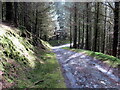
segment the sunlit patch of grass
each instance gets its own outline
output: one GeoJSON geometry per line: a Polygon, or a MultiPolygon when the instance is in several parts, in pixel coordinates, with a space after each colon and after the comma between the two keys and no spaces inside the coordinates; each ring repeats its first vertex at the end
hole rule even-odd
{"type": "Polygon", "coordinates": [[[41,40],[42,44],[43,42],[44,48],[45,46],[47,50],[48,48],[49,52],[51,49],[50,48],[52,47],[48,42],[41,40]]]}
{"type": "Polygon", "coordinates": [[[3,71],[4,70],[3,65],[0,61],[0,70],[3,71]]]}
{"type": "Polygon", "coordinates": [[[18,39],[12,36],[6,35],[2,36],[4,37],[0,37],[0,43],[3,47],[4,48],[3,53],[7,56],[13,59],[14,58],[19,61],[20,60],[27,60],[32,68],[33,67],[36,65],[34,63],[35,57],[30,54],[29,51],[26,50],[24,46],[20,43],[18,39]]]}
{"type": "Polygon", "coordinates": [[[100,60],[104,61],[104,63],[106,63],[110,65],[112,65],[112,67],[118,67],[116,66],[120,65],[120,59],[117,58],[113,56],[104,54],[99,52],[95,52],[87,50],[77,49],[70,49],[69,47],[65,47],[61,49],[65,49],[77,52],[81,52],[93,57],[100,60]],[[113,63],[114,61],[114,65],[113,63]]]}
{"type": "Polygon", "coordinates": [[[5,34],[5,30],[0,27],[0,36],[1,36],[5,34]]]}
{"type": "Polygon", "coordinates": [[[26,60],[29,64],[30,67],[34,68],[35,66],[35,62],[34,62],[36,58],[33,54],[34,54],[30,48],[34,48],[29,44],[30,43],[21,37],[16,33],[15,32],[16,31],[18,30],[16,28],[15,31],[13,30],[15,29],[8,27],[10,26],[1,25],[0,23],[0,30],[1,30],[0,32],[3,32],[4,30],[4,33],[0,34],[0,43],[4,49],[3,51],[6,56],[7,56],[13,59],[13,58],[19,61],[20,60],[26,60]]]}
{"type": "Polygon", "coordinates": [[[61,74],[60,68],[58,63],[56,59],[56,57],[50,48],[51,47],[48,43],[41,40],[42,43],[40,44],[46,49],[42,49],[39,47],[35,47],[31,44],[24,38],[19,36],[17,29],[10,28],[9,26],[1,25],[0,26],[0,32],[3,32],[1,33],[0,34],[0,71],[4,72],[3,79],[9,83],[13,83],[13,86],[11,87],[22,88],[43,88],[41,87],[48,88],[58,88],[63,87],[64,89],[65,85],[64,80],[61,74]],[[38,80],[43,80],[42,82],[39,82],[40,81],[38,80]],[[36,84],[37,81],[38,83],[36,84]]]}

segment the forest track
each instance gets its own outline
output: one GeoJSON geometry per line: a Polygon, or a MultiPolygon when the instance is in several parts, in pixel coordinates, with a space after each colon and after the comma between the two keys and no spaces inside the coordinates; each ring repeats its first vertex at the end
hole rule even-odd
{"type": "Polygon", "coordinates": [[[63,75],[65,79],[66,84],[68,88],[113,88],[115,90],[115,89],[119,89],[120,87],[120,82],[119,77],[113,74],[111,70],[107,73],[106,74],[107,70],[106,68],[105,68],[101,65],[95,62],[95,61],[92,57],[88,56],[83,53],[79,53],[63,49],[62,49],[58,47],[59,48],[53,48],[54,53],[56,53],[57,58],[61,66],[61,68],[63,75]]]}

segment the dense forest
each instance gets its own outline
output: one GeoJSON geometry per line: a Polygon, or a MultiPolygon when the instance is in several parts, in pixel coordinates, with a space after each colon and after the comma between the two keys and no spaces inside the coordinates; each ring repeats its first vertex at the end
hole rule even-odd
{"type": "MultiPolygon", "coordinates": [[[[96,52],[100,52],[118,57],[120,57],[120,49],[119,20],[119,2],[114,2],[116,3],[110,2],[93,2],[89,3],[82,2],[80,3],[66,2],[61,5],[57,2],[53,3],[43,3],[45,2],[39,3],[33,3],[19,2],[21,3],[16,2],[12,3],[6,2],[7,3],[2,3],[2,21],[5,22],[11,22],[15,26],[20,28],[24,31],[27,31],[31,33],[29,34],[28,38],[32,37],[31,35],[31,34],[46,41],[47,41],[56,37],[57,40],[59,37],[67,38],[66,37],[70,38],[70,42],[72,43],[73,41],[73,48],[78,48],[95,51],[96,52]],[[58,25],[59,22],[59,27],[58,25]]],[[[33,43],[37,45],[37,38],[32,39],[36,41],[33,43]]]]}
{"type": "MultiPolygon", "coordinates": [[[[102,57],[102,60],[104,57],[107,61],[107,57],[108,55],[115,60],[112,61],[118,60],[117,64],[119,67],[120,63],[120,12],[120,2],[0,2],[1,6],[1,16],[0,18],[2,23],[1,24],[0,28],[1,28],[5,27],[1,25],[3,25],[19,29],[15,37],[19,34],[19,37],[21,37],[28,41],[29,44],[36,48],[37,49],[29,49],[32,50],[36,53],[37,58],[39,58],[38,51],[35,50],[40,50],[40,54],[42,55],[42,50],[46,53],[50,52],[54,53],[50,50],[46,49],[46,46],[48,49],[48,42],[52,45],[58,47],[55,45],[69,44],[71,51],[72,49],[81,50],[88,50],[88,51],[101,53],[107,56],[102,57]],[[37,48],[39,47],[40,49],[37,48]]],[[[6,44],[11,41],[9,41],[8,36],[4,37],[0,36],[0,44],[3,50],[3,54],[11,59],[14,59],[19,61],[18,59],[19,55],[15,51],[15,55],[10,53],[14,53],[11,48],[15,48],[10,45],[11,44],[6,44]],[[8,39],[4,44],[3,41],[8,39]],[[4,49],[7,45],[8,49],[4,49]],[[7,50],[10,48],[12,50],[7,50]],[[4,38],[3,40],[2,42],[2,38],[4,38]]],[[[30,81],[30,85],[35,84],[35,85],[39,84],[45,80],[37,80],[36,78],[32,81],[34,82],[30,81]]],[[[56,84],[50,85],[45,82],[45,83],[37,87],[41,87],[45,88],[47,87],[46,85],[51,88],[56,84]]],[[[22,86],[20,87],[28,87],[30,86],[26,84],[22,86]]],[[[23,44],[25,48],[27,48],[27,43],[21,44],[23,44]]],[[[59,52],[55,51],[54,52],[58,54],[60,52],[64,53],[65,51],[64,52],[60,51],[59,52]]],[[[56,68],[58,67],[52,67],[52,63],[51,67],[46,68],[56,68]]],[[[59,87],[63,86],[64,87],[65,87],[62,83],[59,87]]],[[[43,55],[41,59],[45,60],[43,55]]],[[[11,87],[13,85],[11,84],[7,84],[11,87]]],[[[48,59],[51,58],[52,54],[50,57],[48,55],[48,59]]],[[[0,31],[0,35],[2,35],[2,31],[0,31]]],[[[18,81],[14,79],[12,80],[16,82],[18,81]]],[[[3,67],[4,66],[3,62],[1,62],[1,66],[3,63],[3,67]]],[[[114,62],[113,61],[110,65],[114,64],[114,62]]],[[[9,37],[14,37],[14,34],[11,36],[9,37]]],[[[6,77],[9,77],[8,73],[6,77]]],[[[22,83],[18,82],[18,85],[22,83]]],[[[4,85],[4,88],[8,86],[4,85]]],[[[45,71],[44,75],[47,73],[45,71]]],[[[15,84],[16,86],[14,87],[19,87],[15,84]]],[[[112,67],[110,66],[109,70],[112,67]]],[[[28,79],[30,78],[32,77],[28,77],[28,79]]],[[[69,85],[66,86],[69,87],[69,85]]],[[[48,54],[43,54],[46,55],[48,54]]],[[[58,64],[57,62],[56,65],[58,64]]],[[[29,69],[28,72],[29,74],[29,69]]],[[[60,78],[62,77],[61,75],[60,78]]]]}
{"type": "Polygon", "coordinates": [[[71,36],[71,38],[73,41],[73,47],[76,48],[80,48],[90,50],[97,52],[101,52],[107,54],[119,57],[120,53],[120,49],[119,45],[120,40],[119,21],[119,2],[112,3],[110,2],[105,3],[104,2],[100,2],[96,3],[75,3],[72,9],[73,11],[74,9],[74,16],[72,12],[70,15],[71,15],[70,19],[71,19],[71,25],[69,26],[73,26],[70,30],[72,30],[71,33],[73,30],[72,36],[73,34],[73,40],[71,36]],[[74,27],[72,24],[75,24],[74,27]],[[74,29],[74,30],[72,29],[73,27],[74,29]]]}

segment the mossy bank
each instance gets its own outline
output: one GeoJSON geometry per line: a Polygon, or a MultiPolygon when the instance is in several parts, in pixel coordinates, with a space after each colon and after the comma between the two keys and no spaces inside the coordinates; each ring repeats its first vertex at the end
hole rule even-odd
{"type": "Polygon", "coordinates": [[[40,41],[40,45],[37,47],[33,46],[28,40],[27,38],[24,38],[20,36],[21,34],[21,30],[4,25],[0,24],[0,84],[2,88],[58,88],[62,87],[62,88],[66,87],[64,81],[63,77],[62,77],[59,65],[53,52],[51,51],[50,46],[48,43],[41,40],[40,41]]]}

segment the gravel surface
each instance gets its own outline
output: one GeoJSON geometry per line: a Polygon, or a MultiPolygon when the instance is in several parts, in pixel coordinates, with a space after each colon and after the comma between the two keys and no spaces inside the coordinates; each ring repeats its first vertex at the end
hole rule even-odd
{"type": "Polygon", "coordinates": [[[61,68],[63,75],[65,79],[66,84],[68,88],[114,88],[119,89],[120,87],[120,82],[119,77],[113,74],[111,70],[107,73],[105,72],[107,72],[107,68],[104,67],[96,62],[95,63],[95,59],[93,59],[93,58],[82,53],[78,53],[71,51],[63,49],[60,49],[59,47],[57,48],[53,48],[54,53],[56,53],[57,58],[61,66],[61,68]]]}

